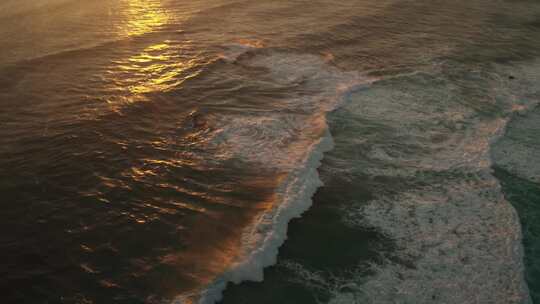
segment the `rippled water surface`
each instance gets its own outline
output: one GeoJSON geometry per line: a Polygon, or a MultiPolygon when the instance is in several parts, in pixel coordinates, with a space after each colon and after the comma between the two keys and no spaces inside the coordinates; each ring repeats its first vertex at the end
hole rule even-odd
{"type": "Polygon", "coordinates": [[[4,303],[513,303],[539,302],[540,284],[536,266],[538,230],[533,221],[538,211],[538,102],[540,98],[540,4],[536,1],[341,1],[109,0],[87,1],[64,0],[24,1],[4,0],[0,5],[0,258],[0,301],[4,303]]]}

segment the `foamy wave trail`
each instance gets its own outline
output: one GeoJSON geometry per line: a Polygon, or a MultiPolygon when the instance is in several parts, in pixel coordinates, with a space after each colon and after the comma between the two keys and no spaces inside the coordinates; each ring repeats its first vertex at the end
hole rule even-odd
{"type": "MultiPolygon", "coordinates": [[[[538,104],[537,93],[530,94],[531,87],[521,89],[501,75],[508,75],[508,70],[480,74],[474,88],[487,93],[477,100],[471,97],[463,103],[464,97],[455,91],[455,79],[462,79],[466,72],[455,68],[447,75],[434,72],[419,73],[379,82],[366,91],[352,95],[343,112],[368,124],[374,122],[385,125],[377,134],[363,134],[364,142],[356,149],[366,151],[366,160],[352,161],[347,166],[375,177],[385,178],[402,184],[389,191],[377,191],[372,200],[362,203],[354,203],[342,210],[344,222],[350,226],[375,228],[395,242],[396,252],[381,263],[371,265],[372,275],[366,278],[362,269],[336,286],[330,282],[316,283],[335,288],[329,291],[333,296],[329,303],[394,303],[396,299],[408,303],[531,303],[524,276],[522,236],[518,215],[502,193],[500,183],[492,174],[491,146],[504,134],[506,125],[514,113],[526,111],[538,104]]],[[[528,78],[538,80],[538,74],[528,78]]]]}
{"type": "Polygon", "coordinates": [[[326,122],[326,114],[340,106],[347,92],[359,89],[370,84],[374,80],[355,72],[344,72],[329,64],[323,56],[289,53],[277,50],[261,49],[254,45],[237,44],[228,47],[222,57],[227,64],[236,65],[249,69],[265,69],[266,75],[260,81],[273,86],[288,88],[291,92],[288,97],[275,101],[276,109],[264,111],[220,113],[204,122],[209,124],[209,147],[220,152],[219,159],[238,159],[250,164],[279,172],[282,177],[276,193],[274,203],[261,213],[243,233],[241,253],[232,266],[204,290],[192,295],[183,295],[175,299],[174,303],[215,303],[221,299],[223,291],[229,282],[238,283],[248,280],[253,281],[263,281],[263,268],[275,264],[279,248],[287,237],[287,225],[291,219],[299,216],[312,205],[311,199],[318,187],[322,185],[317,170],[325,153],[333,148],[333,141],[326,122]]]}

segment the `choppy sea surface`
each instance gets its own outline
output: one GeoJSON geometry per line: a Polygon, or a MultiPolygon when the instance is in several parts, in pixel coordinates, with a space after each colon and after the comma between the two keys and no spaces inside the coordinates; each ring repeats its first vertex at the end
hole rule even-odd
{"type": "Polygon", "coordinates": [[[405,0],[296,1],[169,0],[3,0],[0,7],[0,303],[252,304],[461,303],[540,303],[540,2],[532,0],[409,1],[405,0]]]}

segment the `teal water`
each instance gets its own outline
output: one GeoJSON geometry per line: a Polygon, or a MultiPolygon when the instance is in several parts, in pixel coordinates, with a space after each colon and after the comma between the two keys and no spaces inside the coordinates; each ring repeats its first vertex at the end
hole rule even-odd
{"type": "Polygon", "coordinates": [[[540,248],[540,177],[538,165],[540,158],[540,107],[514,116],[507,129],[505,136],[496,142],[492,152],[495,164],[495,176],[499,179],[506,198],[511,202],[518,212],[522,226],[525,255],[526,277],[533,302],[540,303],[540,248]]]}
{"type": "Polygon", "coordinates": [[[540,256],[540,185],[514,175],[503,169],[495,167],[495,176],[500,180],[506,197],[513,205],[519,214],[523,232],[523,242],[525,251],[526,277],[533,303],[540,303],[540,263],[539,265],[540,256]]]}

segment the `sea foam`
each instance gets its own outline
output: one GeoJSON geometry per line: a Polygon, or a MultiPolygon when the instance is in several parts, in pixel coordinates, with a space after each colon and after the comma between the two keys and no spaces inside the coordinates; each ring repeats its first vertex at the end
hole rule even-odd
{"type": "Polygon", "coordinates": [[[354,149],[365,152],[366,159],[352,160],[347,165],[369,176],[394,181],[395,185],[388,190],[377,190],[369,202],[355,201],[342,210],[343,220],[347,225],[374,228],[395,242],[396,251],[380,263],[371,265],[372,275],[366,277],[364,271],[344,282],[353,287],[343,291],[339,288],[328,291],[332,296],[330,303],[347,303],[351,298],[353,303],[395,303],[398,298],[400,303],[530,303],[524,272],[521,228],[516,211],[503,195],[498,181],[492,174],[491,146],[503,135],[507,124],[516,109],[522,112],[536,104],[535,94],[523,94],[517,85],[502,77],[506,72],[480,72],[475,83],[459,83],[487,94],[474,96],[465,94],[453,79],[464,79],[462,71],[452,65],[442,75],[439,71],[407,75],[375,84],[368,90],[353,95],[342,111],[368,125],[375,123],[381,125],[377,134],[364,134],[364,141],[354,149]]]}

